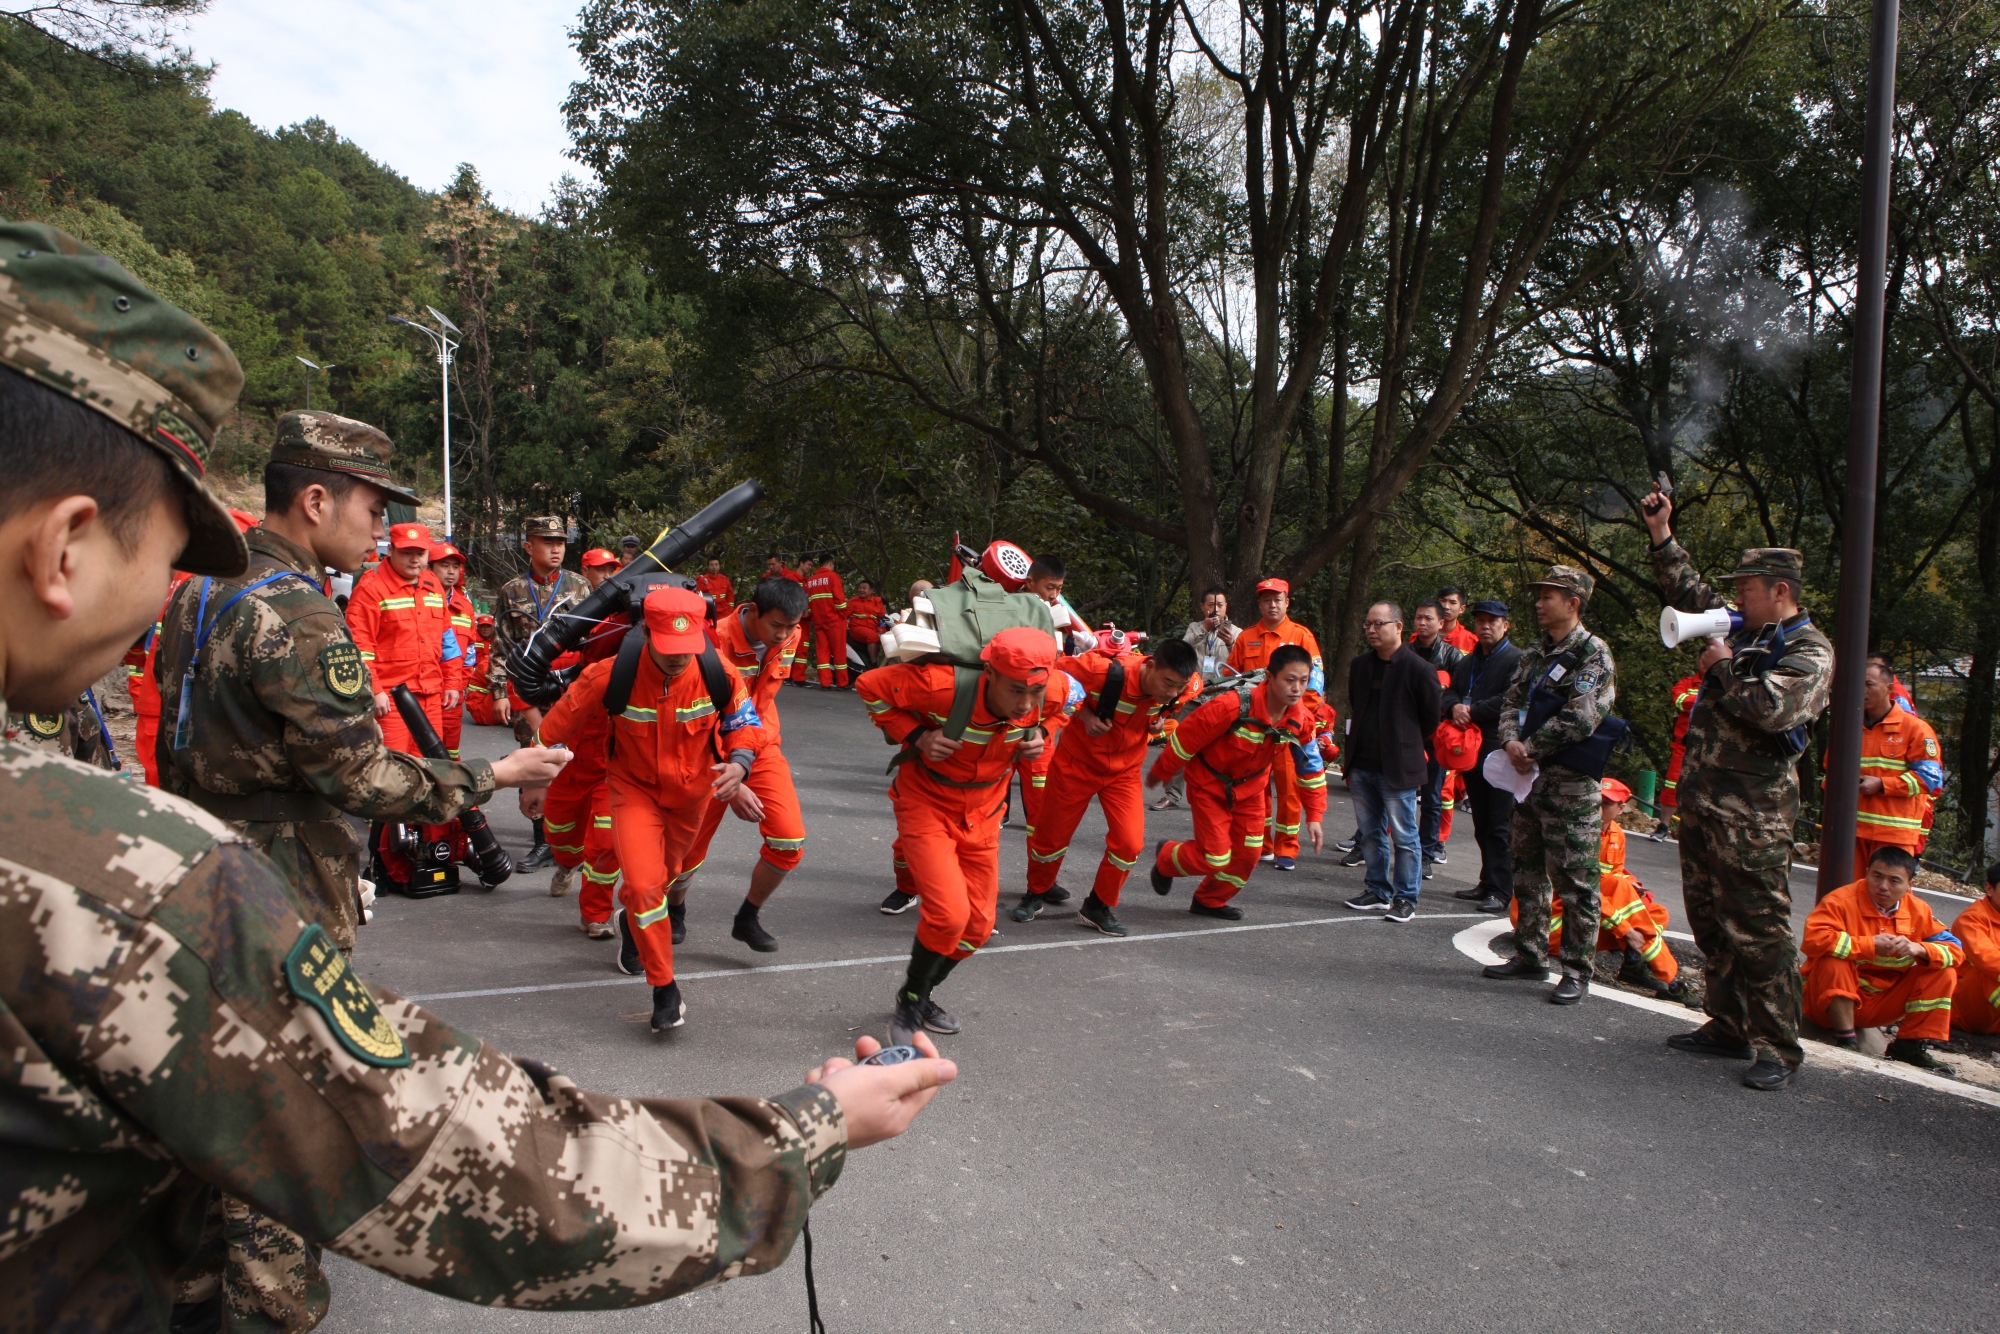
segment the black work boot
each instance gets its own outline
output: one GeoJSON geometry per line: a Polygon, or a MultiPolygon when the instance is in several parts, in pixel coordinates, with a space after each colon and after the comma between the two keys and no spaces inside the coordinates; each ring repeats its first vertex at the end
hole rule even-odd
{"type": "Polygon", "coordinates": [[[1884,1053],[1885,1058],[1952,1078],[1954,1073],[1948,1064],[1937,1059],[1927,1040],[1896,1038],[1889,1043],[1884,1053]]]}
{"type": "Polygon", "coordinates": [[[634,976],[643,975],[644,968],[629,914],[621,906],[615,912],[620,942],[616,965],[623,974],[634,976]]]}
{"type": "Polygon", "coordinates": [[[1534,981],[1546,981],[1548,976],[1548,967],[1533,960],[1518,955],[1501,963],[1486,966],[1481,970],[1484,977],[1501,980],[1516,979],[1534,981]]]}
{"type": "Polygon", "coordinates": [[[1552,1004],[1563,1005],[1577,1005],[1588,994],[1589,984],[1587,979],[1576,974],[1566,972],[1547,998],[1552,1004]]]}
{"type": "Polygon", "coordinates": [[[1666,1040],[1667,1045],[1675,1050],[1693,1054],[1742,1060],[1752,1058],[1755,1053],[1749,1041],[1729,1037],[1717,1031],[1715,1025],[1711,1022],[1692,1032],[1671,1035],[1666,1040]]]}
{"type": "Polygon", "coordinates": [[[1156,846],[1153,860],[1149,870],[1149,882],[1154,892],[1158,895],[1165,896],[1171,892],[1174,878],[1162,872],[1159,868],[1159,853],[1172,840],[1161,840],[1156,846]]]}
{"type": "Polygon", "coordinates": [[[1058,883],[1053,885],[1043,893],[1043,897],[1049,905],[1060,905],[1069,901],[1072,896],[1067,889],[1058,883]]]}
{"type": "Polygon", "coordinates": [[[1024,892],[1018,906],[1010,913],[1013,921],[1023,923],[1031,921],[1040,915],[1047,903],[1046,895],[1030,892],[1024,892]]]}
{"type": "Polygon", "coordinates": [[[736,915],[731,933],[733,938],[746,944],[754,951],[761,953],[772,953],[779,949],[778,941],[762,927],[759,917],[759,908],[746,900],[736,915]]]}
{"type": "Polygon", "coordinates": [[[530,850],[520,862],[517,869],[524,871],[534,871],[547,865],[553,860],[553,854],[546,841],[543,819],[537,818],[532,822],[533,834],[533,844],[530,850]]]}
{"type": "Polygon", "coordinates": [[[1093,891],[1086,897],[1079,911],[1079,916],[1092,927],[1105,934],[1115,936],[1125,936],[1129,934],[1127,927],[1117,919],[1111,907],[1100,900],[1093,891]]]}
{"type": "Polygon", "coordinates": [[[684,1025],[685,1008],[677,982],[670,982],[665,985],[652,988],[653,1006],[650,1022],[651,1031],[658,1033],[684,1025]]]}
{"type": "Polygon", "coordinates": [[[668,907],[671,929],[671,943],[678,946],[686,939],[687,933],[686,915],[687,911],[685,902],[675,903],[669,900],[668,907]]]}
{"type": "Polygon", "coordinates": [[[1780,1063],[1758,1058],[1743,1075],[1741,1081],[1745,1087],[1758,1091],[1778,1091],[1787,1087],[1796,1077],[1797,1071],[1780,1063]]]}

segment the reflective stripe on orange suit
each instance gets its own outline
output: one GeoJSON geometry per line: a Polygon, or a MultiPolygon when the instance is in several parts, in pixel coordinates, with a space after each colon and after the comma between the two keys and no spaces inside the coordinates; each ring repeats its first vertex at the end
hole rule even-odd
{"type": "MultiPolygon", "coordinates": [[[[755,612],[748,603],[745,608],[730,611],[709,626],[709,633],[720,654],[751,684],[751,697],[759,715],[763,739],[747,785],[763,805],[764,815],[758,826],[762,842],[760,857],[781,872],[790,872],[800,864],[806,832],[791,769],[780,748],[782,738],[777,699],[801,639],[797,630],[760,660],[743,624],[744,611],[755,612]]],[[[707,859],[711,843],[728,807],[711,801],[704,810],[701,822],[676,881],[690,878],[707,859]]]]}
{"type": "Polygon", "coordinates": [[[1675,716],[1672,732],[1669,763],[1657,800],[1661,808],[1677,807],[1677,788],[1685,758],[1685,735],[1694,706],[1698,702],[1703,680],[1699,675],[1688,675],[1676,682],[1671,692],[1675,716]]]}
{"type": "MultiPolygon", "coordinates": [[[[451,627],[443,585],[426,570],[413,582],[405,581],[385,560],[357,580],[346,610],[350,633],[370,671],[372,691],[380,695],[404,684],[416,697],[434,731],[444,732],[442,692],[464,688],[463,656],[447,661],[442,644],[451,627]]],[[[411,754],[420,753],[398,710],[392,708],[378,719],[385,744],[392,749],[411,754]]]]}
{"type": "Polygon", "coordinates": [[[1240,701],[1236,691],[1223,692],[1182,719],[1151,770],[1164,783],[1183,771],[1195,826],[1195,839],[1161,845],[1155,866],[1168,876],[1204,875],[1194,900],[1207,907],[1224,904],[1244,886],[1263,851],[1270,771],[1275,767],[1290,768],[1298,782],[1305,819],[1316,823],[1323,818],[1326,802],[1324,763],[1319,747],[1310,740],[1312,721],[1303,702],[1276,721],[1269,718],[1264,686],[1253,688],[1250,711],[1239,723],[1240,701]],[[1290,750],[1291,764],[1278,764],[1280,748],[1290,750]]]}
{"type": "MultiPolygon", "coordinates": [[[[1669,910],[1644,891],[1642,883],[1630,874],[1625,865],[1625,831],[1615,822],[1606,822],[1601,832],[1599,857],[1601,910],[1597,949],[1616,952],[1626,949],[1626,932],[1637,931],[1642,937],[1638,952],[1654,978],[1662,984],[1671,984],[1679,974],[1678,962],[1663,936],[1671,921],[1669,910]]],[[[1560,902],[1554,904],[1549,928],[1550,952],[1559,951],[1562,931],[1562,910],[1560,902]]],[[[1519,903],[1509,903],[1509,920],[1518,925],[1519,903]]]]}
{"type": "Polygon", "coordinates": [[[848,603],[840,575],[829,566],[814,571],[805,581],[814,633],[814,659],[820,685],[847,684],[848,674],[846,645],[848,622],[848,603]]]}
{"type": "Polygon", "coordinates": [[[1871,726],[1864,719],[1859,776],[1880,778],[1884,790],[1878,794],[1862,794],[1858,799],[1856,819],[1856,879],[1865,878],[1868,857],[1879,847],[1894,846],[1914,851],[1926,843],[1927,809],[1944,781],[1939,740],[1926,721],[1892,704],[1884,717],[1871,726]]]}
{"type": "Polygon", "coordinates": [[[458,706],[444,712],[441,737],[448,752],[455,758],[459,756],[465,711],[475,685],[483,682],[487,672],[486,655],[488,648],[477,636],[475,608],[461,586],[448,590],[446,607],[451,627],[461,649],[460,673],[463,695],[458,706]]]}
{"type": "MultiPolygon", "coordinates": [[[[1309,688],[1303,705],[1310,716],[1324,699],[1325,681],[1321,650],[1312,631],[1286,616],[1274,630],[1266,627],[1261,619],[1239,633],[1228,658],[1230,668],[1245,673],[1267,668],[1271,654],[1279,647],[1290,643],[1305,648],[1311,657],[1309,688]]],[[[1268,817],[1270,844],[1265,850],[1275,855],[1298,856],[1302,809],[1294,775],[1286,765],[1273,765],[1274,805],[1268,817]]]]}
{"type": "MultiPolygon", "coordinates": [[[[909,883],[922,899],[917,941],[934,952],[962,959],[984,945],[992,932],[998,897],[998,838],[1005,783],[1014,766],[1020,743],[1031,731],[1074,709],[1082,697],[1082,688],[1059,670],[1050,672],[1042,710],[1023,721],[998,719],[989,711],[981,688],[960,748],[941,766],[914,757],[897,768],[889,787],[897,822],[896,856],[908,867],[909,883]],[[973,785],[959,788],[932,779],[934,775],[949,782],[973,785]]],[[[872,722],[899,746],[923,728],[940,726],[951,712],[955,676],[949,665],[892,664],[861,674],[856,684],[872,722]]]]}
{"type": "Polygon", "coordinates": [[[881,637],[880,620],[886,613],[886,605],[881,597],[872,596],[850,596],[848,600],[849,617],[848,636],[852,641],[863,644],[879,643],[881,637]]]}
{"type": "MultiPolygon", "coordinates": [[[[660,987],[674,978],[666,895],[699,826],[716,776],[711,769],[732,748],[756,749],[762,738],[755,707],[736,668],[723,664],[732,687],[730,713],[719,719],[697,663],[691,663],[669,682],[649,654],[642,655],[626,714],[609,719],[607,767],[611,832],[622,878],[618,897],[630,920],[649,983],[660,987]]],[[[546,741],[569,741],[591,713],[601,713],[613,658],[590,664],[543,720],[540,736],[546,741]]]]}
{"type": "MultiPolygon", "coordinates": [[[[1140,676],[1148,659],[1137,653],[1115,655],[1124,669],[1124,682],[1109,732],[1093,737],[1081,721],[1066,729],[1063,741],[1047,767],[1046,783],[1028,840],[1027,890],[1042,894],[1054,885],[1073,836],[1092,798],[1097,798],[1107,824],[1104,855],[1096,871],[1092,892],[1106,905],[1117,906],[1125,880],[1144,849],[1143,767],[1149,735],[1163,708],[1145,693],[1140,676]]],[[[1061,659],[1057,666],[1084,691],[1079,711],[1093,711],[1106,684],[1114,655],[1095,651],[1061,659]]],[[[1177,709],[1200,690],[1196,678],[1166,711],[1177,709]]]]}
{"type": "Polygon", "coordinates": [[[2000,913],[1987,898],[1981,898],[1961,911],[1950,929],[1963,943],[1967,956],[1957,972],[1951,1012],[1952,1026],[1974,1033],[2000,1033],[2000,913]]]}
{"type": "Polygon", "coordinates": [[[550,785],[544,805],[543,830],[556,865],[583,870],[583,883],[579,893],[579,910],[585,922],[608,921],[612,907],[610,891],[617,878],[618,860],[610,835],[607,744],[611,720],[602,707],[585,713],[564,713],[561,735],[550,734],[558,710],[553,710],[545,720],[539,737],[545,744],[558,741],[567,746],[573,756],[550,785]],[[603,833],[594,840],[590,837],[598,820],[603,820],[603,833]]]}
{"type": "Polygon", "coordinates": [[[1957,968],[1966,955],[1962,942],[1938,922],[1928,906],[1915,891],[1904,893],[1893,916],[1882,914],[1869,896],[1865,882],[1855,882],[1829,893],[1810,913],[1801,943],[1805,1017],[1825,1027],[1828,1001],[1842,997],[1855,1000],[1857,1028],[1900,1024],[1899,1037],[1943,1041],[1948,1039],[1957,968]],[[1922,944],[1926,956],[1922,961],[1876,956],[1873,938],[1879,934],[1899,934],[1922,944]]]}

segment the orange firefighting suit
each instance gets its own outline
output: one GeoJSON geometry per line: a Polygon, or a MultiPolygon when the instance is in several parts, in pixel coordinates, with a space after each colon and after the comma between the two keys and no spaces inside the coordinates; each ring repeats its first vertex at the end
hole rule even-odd
{"type": "MultiPolygon", "coordinates": [[[[158,787],[160,775],[155,751],[161,710],[159,688],[153,674],[162,620],[157,618],[143,639],[128,650],[124,659],[128,688],[135,715],[135,746],[148,785],[158,787]]],[[[160,617],[189,575],[175,571],[160,617]]]]}
{"type": "Polygon", "coordinates": [[[1078,711],[1094,711],[1107,685],[1112,662],[1121,664],[1124,675],[1110,731],[1093,737],[1082,719],[1074,718],[1046,772],[1047,783],[1028,843],[1027,892],[1041,895],[1054,886],[1071,839],[1093,796],[1097,799],[1107,824],[1104,856],[1096,871],[1092,892],[1106,906],[1117,906],[1124,883],[1144,849],[1143,767],[1149,736],[1162,712],[1171,713],[1200,691],[1199,679],[1191,680],[1182,696],[1163,710],[1141,686],[1141,672],[1148,659],[1134,651],[1116,655],[1094,650],[1080,656],[1059,659],[1057,668],[1079,684],[1085,694],[1078,711]]]}
{"type": "Polygon", "coordinates": [[[1965,957],[1958,971],[1951,1012],[1953,1026],[1965,1031],[1991,1034],[2000,1032],[2000,912],[1989,899],[1982,898],[1960,912],[1952,927],[1952,933],[1963,942],[1965,957]]]}
{"type": "MultiPolygon", "coordinates": [[[[1325,681],[1321,649],[1311,631],[1286,616],[1274,630],[1260,620],[1238,634],[1227,664],[1240,674],[1266,668],[1271,654],[1281,645],[1298,644],[1311,655],[1311,673],[1304,705],[1309,717],[1324,697],[1325,681]]],[[[1270,843],[1264,851],[1274,856],[1298,856],[1301,813],[1301,800],[1292,767],[1275,763],[1271,767],[1276,794],[1269,820],[1270,843]]]]}
{"type": "Polygon", "coordinates": [[[1168,876],[1204,875],[1194,901],[1204,906],[1221,906],[1245,886],[1263,851],[1271,769],[1290,770],[1307,821],[1320,822],[1326,807],[1325,768],[1320,748],[1311,741],[1312,721],[1303,701],[1279,719],[1271,719],[1264,684],[1221,693],[1179,721],[1150,774],[1164,783],[1184,770],[1195,829],[1193,840],[1163,843],[1156,858],[1157,869],[1168,876]],[[1290,748],[1290,764],[1277,763],[1282,748],[1290,748]]]}
{"type": "MultiPolygon", "coordinates": [[[[871,646],[880,642],[881,636],[880,619],[887,614],[885,602],[880,596],[852,596],[848,597],[849,617],[848,636],[853,642],[865,646],[871,646]]],[[[862,656],[867,657],[865,649],[862,656]]]]}
{"type": "MultiPolygon", "coordinates": [[[[899,835],[895,847],[899,879],[922,897],[916,942],[935,953],[962,960],[986,943],[993,930],[998,899],[998,838],[1004,790],[1023,740],[1055,718],[1067,716],[1083,699],[1082,688],[1060,670],[1050,671],[1040,711],[1022,720],[999,719],[988,709],[982,684],[959,749],[942,765],[934,766],[910,749],[899,763],[889,787],[899,835]]],[[[952,710],[955,670],[941,663],[891,664],[862,674],[856,684],[872,721],[892,744],[910,744],[923,729],[941,727],[952,710]]]]}
{"type": "MultiPolygon", "coordinates": [[[[433,729],[443,734],[442,694],[447,690],[462,691],[466,682],[462,651],[453,634],[443,586],[427,569],[412,583],[406,581],[385,561],[357,580],[346,611],[350,633],[372,675],[372,690],[380,694],[405,684],[419,701],[433,729]]],[[[392,708],[379,721],[386,745],[410,755],[420,753],[398,710],[392,708]]]]}
{"type": "Polygon", "coordinates": [[[474,683],[483,682],[487,671],[486,649],[477,636],[475,607],[461,586],[448,591],[446,607],[453,635],[462,653],[461,667],[465,688],[458,707],[444,712],[441,738],[451,758],[459,758],[466,703],[474,683]]]}
{"type": "MultiPolygon", "coordinates": [[[[725,613],[708,630],[724,662],[732,664],[751,687],[751,697],[760,719],[762,740],[746,786],[757,796],[765,812],[758,826],[764,844],[759,855],[775,869],[788,873],[800,864],[806,833],[790,765],[780,749],[782,738],[775,697],[789,672],[802,637],[796,629],[775,652],[751,640],[744,626],[744,615],[755,616],[754,603],[725,613]]],[[[676,887],[690,879],[705,861],[727,806],[710,800],[675,883],[676,887]]]]}
{"type": "Polygon", "coordinates": [[[1926,812],[1944,780],[1939,741],[1933,728],[1924,720],[1892,703],[1884,717],[1870,726],[1865,718],[1859,776],[1880,778],[1884,786],[1881,794],[1859,796],[1856,818],[1855,877],[1865,878],[1869,859],[1877,848],[1894,845],[1916,853],[1926,844],[1926,812]]]}
{"type": "Polygon", "coordinates": [[[712,599],[715,604],[718,618],[734,609],[733,584],[727,575],[704,573],[696,576],[694,580],[697,591],[712,599]]]}
{"type": "Polygon", "coordinates": [[[804,581],[809,601],[809,610],[813,628],[814,652],[819,686],[848,685],[847,642],[849,608],[840,574],[829,566],[823,565],[804,581]]]}
{"type": "Polygon", "coordinates": [[[612,719],[601,707],[570,719],[562,737],[551,737],[549,730],[554,713],[545,719],[542,734],[546,740],[559,740],[570,749],[572,757],[549,787],[544,806],[543,830],[555,864],[567,868],[582,868],[578,900],[580,916],[585,923],[609,922],[613,908],[613,889],[620,874],[609,810],[607,745],[612,719]]]}
{"type": "MultiPolygon", "coordinates": [[[[1672,920],[1668,908],[1654,900],[1626,867],[1626,833],[1617,822],[1606,817],[1601,827],[1599,859],[1601,909],[1597,950],[1618,952],[1626,949],[1626,933],[1637,930],[1643,938],[1638,952],[1654,978],[1663,985],[1674,983],[1679,973],[1678,961],[1666,943],[1663,933],[1672,920]]],[[[1549,928],[1552,953],[1560,948],[1562,913],[1559,901],[1554,906],[1549,928]]],[[[1519,909],[1518,902],[1509,906],[1509,920],[1518,925],[1519,909]]]]}
{"type": "Polygon", "coordinates": [[[1678,680],[1672,689],[1672,697],[1675,714],[1668,767],[1658,799],[1663,815],[1666,809],[1677,807],[1677,787],[1684,763],[1686,750],[1685,735],[1694,706],[1698,700],[1703,682],[1701,676],[1689,675],[1678,680]]]}
{"type": "MultiPolygon", "coordinates": [[[[760,721],[743,681],[732,665],[722,664],[731,688],[730,709],[720,717],[696,662],[669,681],[648,653],[642,654],[626,712],[610,719],[606,744],[610,831],[622,880],[617,897],[629,919],[649,983],[657,988],[674,980],[667,889],[679,875],[708,805],[717,805],[709,792],[717,777],[711,766],[733,759],[754,773],[754,753],[762,741],[760,721]]],[[[596,714],[604,714],[604,696],[615,658],[590,664],[545,717],[539,734],[543,743],[572,741],[596,714]]]]}
{"type": "Polygon", "coordinates": [[[1948,1041],[1958,966],[1965,960],[1965,949],[1959,938],[1940,924],[1916,892],[1905,893],[1891,916],[1875,906],[1864,880],[1834,890],[1810,912],[1802,941],[1803,1015],[1822,1026],[1828,1026],[1828,1001],[1842,997],[1856,1001],[1855,1027],[1899,1026],[1899,1038],[1948,1041]],[[1923,960],[1876,955],[1875,936],[1897,934],[1922,944],[1923,960]]]}

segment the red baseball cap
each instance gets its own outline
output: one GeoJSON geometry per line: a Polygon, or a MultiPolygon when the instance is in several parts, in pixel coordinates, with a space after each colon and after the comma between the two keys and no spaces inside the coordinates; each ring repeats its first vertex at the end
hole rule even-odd
{"type": "Polygon", "coordinates": [[[986,646],[979,656],[999,674],[1028,685],[1043,683],[1055,664],[1058,656],[1054,638],[1049,632],[1029,627],[1014,627],[1000,632],[986,646]]]}
{"type": "Polygon", "coordinates": [[[452,544],[448,542],[440,542],[432,546],[428,559],[434,564],[443,561],[450,560],[464,562],[463,554],[452,544]]]}
{"type": "Polygon", "coordinates": [[[240,531],[246,533],[251,529],[260,525],[261,521],[257,516],[241,509],[230,508],[228,512],[240,531]]]}
{"type": "Polygon", "coordinates": [[[411,523],[391,525],[389,529],[389,539],[391,547],[398,549],[421,548],[428,552],[433,545],[433,536],[426,525],[411,523]]]}
{"type": "Polygon", "coordinates": [[[693,590],[671,587],[659,587],[648,593],[642,606],[650,647],[662,654],[686,654],[699,652],[706,640],[704,629],[707,612],[707,599],[693,590]]]}
{"type": "Polygon", "coordinates": [[[1628,785],[1614,778],[1606,778],[1601,781],[1601,798],[1615,802],[1624,802],[1631,799],[1632,793],[1628,785]]]}
{"type": "Polygon", "coordinates": [[[1273,577],[1262,580],[1256,586],[1255,593],[1275,592],[1289,596],[1290,588],[1289,583],[1282,579],[1273,577]]]}
{"type": "Polygon", "coordinates": [[[580,559],[581,566],[592,567],[606,565],[616,566],[621,564],[620,558],[606,548],[594,548],[584,552],[580,559]]]}

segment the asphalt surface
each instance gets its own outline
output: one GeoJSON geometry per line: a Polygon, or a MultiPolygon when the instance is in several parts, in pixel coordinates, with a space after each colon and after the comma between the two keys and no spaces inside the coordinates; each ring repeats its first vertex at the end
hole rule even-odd
{"type": "MultiPolygon", "coordinates": [[[[1476,879],[1478,856],[1465,818],[1414,922],[1399,927],[1341,910],[1362,879],[1328,851],[1287,876],[1263,866],[1239,898],[1248,915],[1235,929],[1187,914],[1190,880],[1161,900],[1134,874],[1119,912],[1135,934],[1112,942],[1063,915],[1019,926],[1004,918],[1026,871],[1019,823],[1003,835],[1001,936],[938,993],[966,1030],[939,1043],[963,1071],[901,1140],[859,1153],[812,1215],[819,1296],[828,1331],[1047,1330],[1810,1330],[1820,1334],[1913,1324],[1934,1331],[2000,1329],[1999,1110],[1878,1075],[1811,1063],[1792,1091],[1766,1096],[1739,1087],[1737,1063],[1675,1055],[1662,1039],[1694,1022],[1592,998],[1574,1009],[1545,1004],[1546,986],[1484,981],[1451,937],[1479,919],[1449,893],[1476,879]]],[[[614,973],[611,946],[577,932],[575,900],[547,896],[548,871],[433,901],[386,900],[360,938],[360,970],[511,1052],[544,1058],[589,1087],[645,1096],[778,1092],[864,1031],[882,1036],[901,963],[795,967],[907,954],[915,916],[882,916],[893,828],[881,771],[888,756],[853,695],[786,690],[784,728],[810,831],[804,862],[763,914],[782,951],[757,957],[726,934],[756,853],[754,829],[728,819],[691,900],[691,936],[677,952],[689,1022],[673,1034],[649,1034],[645,985],[614,973]]],[[[637,1312],[554,1314],[476,1309],[416,1291],[333,1256],[330,1331],[563,1329],[766,1332],[807,1327],[802,1252],[780,1271],[637,1312]]],[[[1627,858],[1684,929],[1672,847],[1632,838],[1627,858]]],[[[1088,887],[1103,827],[1093,811],[1062,879],[1079,899],[1088,887]]],[[[527,829],[507,793],[491,812],[511,848],[524,848],[527,829]]],[[[1149,841],[1187,833],[1186,811],[1149,814],[1149,841]]],[[[469,728],[469,754],[502,754],[504,731],[469,728]]],[[[1352,814],[1336,792],[1326,833],[1345,838],[1352,814]]]]}

